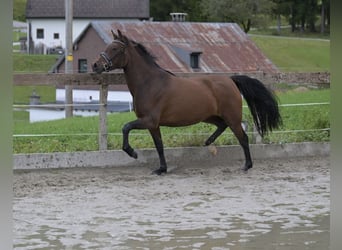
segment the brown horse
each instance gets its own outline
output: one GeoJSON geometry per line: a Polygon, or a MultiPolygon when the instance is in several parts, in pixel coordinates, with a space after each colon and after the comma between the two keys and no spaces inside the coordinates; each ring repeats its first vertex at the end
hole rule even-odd
{"type": "Polygon", "coordinates": [[[192,125],[203,121],[217,126],[217,130],[206,140],[205,145],[209,145],[229,127],[237,138],[244,151],[245,159],[245,164],[242,170],[246,171],[252,167],[248,138],[241,125],[242,117],[242,94],[246,100],[253,117],[256,128],[261,136],[280,125],[281,119],[278,108],[278,104],[273,94],[259,81],[244,75],[232,76],[209,76],[185,78],[179,77],[160,67],[152,56],[143,45],[129,39],[118,30],[118,35],[112,31],[114,41],[106,47],[105,51],[101,53],[97,61],[92,65],[93,71],[99,73],[120,68],[124,70],[125,77],[129,90],[133,96],[134,110],[138,119],[123,125],[123,149],[130,157],[137,158],[137,154],[129,143],[129,132],[133,129],[148,129],[152,137],[160,159],[160,167],[152,173],[160,175],[167,172],[167,167],[160,130],[160,126],[169,126],[174,127],[192,125]]]}

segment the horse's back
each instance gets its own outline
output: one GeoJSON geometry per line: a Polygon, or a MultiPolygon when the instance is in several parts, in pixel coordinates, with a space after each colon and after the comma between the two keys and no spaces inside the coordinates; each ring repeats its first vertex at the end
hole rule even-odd
{"type": "Polygon", "coordinates": [[[217,101],[219,106],[224,109],[228,106],[240,106],[242,105],[242,101],[240,92],[233,80],[229,77],[228,76],[220,75],[215,76],[211,75],[212,76],[207,76],[201,77],[203,83],[204,83],[211,89],[212,93],[215,97],[216,101],[217,101]]]}

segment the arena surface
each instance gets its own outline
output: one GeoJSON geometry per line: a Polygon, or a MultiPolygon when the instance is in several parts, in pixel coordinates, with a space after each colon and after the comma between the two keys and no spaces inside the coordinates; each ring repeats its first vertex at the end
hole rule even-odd
{"type": "Polygon", "coordinates": [[[227,165],[201,167],[191,166],[171,166],[168,175],[156,176],[149,174],[157,166],[131,167],[51,169],[41,170],[15,170],[14,175],[14,194],[13,209],[14,231],[14,249],[159,249],[242,249],[247,250],[256,249],[277,250],[300,249],[320,250],[329,248],[330,192],[330,184],[329,157],[305,157],[285,159],[256,160],[253,169],[246,173],[240,171],[241,161],[227,162],[227,165]]]}

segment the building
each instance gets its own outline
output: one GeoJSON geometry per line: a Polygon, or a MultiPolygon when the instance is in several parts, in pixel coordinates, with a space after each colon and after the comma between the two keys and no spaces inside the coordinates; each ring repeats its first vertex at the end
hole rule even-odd
{"type": "MultiPolygon", "coordinates": [[[[27,38],[28,44],[27,48],[29,53],[62,53],[65,46],[65,0],[27,0],[26,11],[27,27],[28,33],[27,38]]],[[[73,0],[73,37],[76,38],[85,28],[91,21],[98,20],[105,20],[110,21],[117,20],[136,21],[149,19],[149,0],[73,0]]]]}

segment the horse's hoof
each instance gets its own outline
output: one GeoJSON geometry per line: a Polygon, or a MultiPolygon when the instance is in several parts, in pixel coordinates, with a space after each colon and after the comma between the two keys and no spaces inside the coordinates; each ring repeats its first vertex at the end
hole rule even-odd
{"type": "Polygon", "coordinates": [[[243,173],[248,173],[248,168],[242,167],[240,171],[243,173]]]}
{"type": "Polygon", "coordinates": [[[138,154],[133,150],[133,151],[130,155],[132,158],[137,159],[138,158],[138,154]]]}
{"type": "Polygon", "coordinates": [[[151,173],[153,174],[160,175],[164,173],[167,173],[167,169],[165,168],[160,168],[155,170],[151,173]]]}
{"type": "Polygon", "coordinates": [[[123,148],[123,152],[124,151],[131,157],[135,159],[139,158],[138,157],[138,154],[136,153],[134,149],[130,148],[123,148]]]}
{"type": "Polygon", "coordinates": [[[246,165],[240,169],[243,170],[241,171],[248,172],[248,170],[252,168],[252,165],[246,165]]]}

